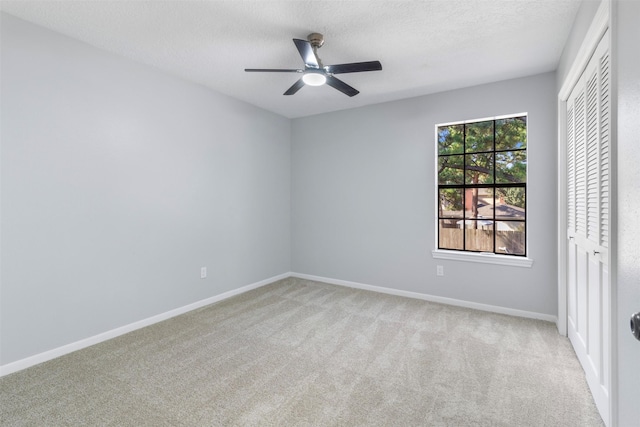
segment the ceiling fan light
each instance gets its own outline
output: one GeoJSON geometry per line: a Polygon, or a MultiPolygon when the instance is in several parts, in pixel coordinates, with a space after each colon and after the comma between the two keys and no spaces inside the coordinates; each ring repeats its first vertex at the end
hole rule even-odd
{"type": "Polygon", "coordinates": [[[302,77],[303,82],[307,85],[314,86],[320,86],[326,83],[326,77],[324,74],[316,72],[306,72],[302,77]]]}

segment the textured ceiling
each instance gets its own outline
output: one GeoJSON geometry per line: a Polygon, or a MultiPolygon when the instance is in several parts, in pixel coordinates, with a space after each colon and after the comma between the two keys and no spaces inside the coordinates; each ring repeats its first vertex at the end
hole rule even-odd
{"type": "Polygon", "coordinates": [[[531,0],[297,1],[11,1],[2,0],[0,9],[15,16],[198,83],[228,95],[291,118],[350,108],[555,70],[581,0],[531,0]],[[325,34],[325,44],[318,52],[325,65],[375,60],[382,61],[383,71],[348,74],[338,76],[360,91],[360,95],[350,98],[328,86],[304,87],[292,97],[282,95],[300,76],[288,73],[245,73],[243,68],[302,68],[302,61],[291,38],[305,39],[311,31],[325,34]]]}

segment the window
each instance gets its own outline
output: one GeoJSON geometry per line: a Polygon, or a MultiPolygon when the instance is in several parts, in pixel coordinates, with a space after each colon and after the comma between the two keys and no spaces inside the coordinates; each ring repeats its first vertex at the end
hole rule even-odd
{"type": "Polygon", "coordinates": [[[440,125],[436,126],[438,158],[437,168],[438,190],[438,249],[520,256],[526,256],[526,189],[527,167],[527,115],[519,115],[478,121],[440,125]]]}

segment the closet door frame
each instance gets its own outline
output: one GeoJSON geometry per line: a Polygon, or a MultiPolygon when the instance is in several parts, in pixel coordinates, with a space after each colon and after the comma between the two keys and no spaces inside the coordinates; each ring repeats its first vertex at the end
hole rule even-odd
{"type": "MultiPolygon", "coordinates": [[[[567,220],[568,207],[567,198],[567,102],[574,88],[579,81],[599,43],[603,36],[610,27],[610,0],[602,0],[590,27],[562,85],[558,95],[558,219],[558,316],[557,327],[561,335],[568,336],[567,284],[568,267],[567,220]]],[[[611,260],[617,249],[615,216],[611,214],[609,228],[609,249],[608,253],[609,281],[611,287],[610,312],[611,318],[610,325],[617,325],[617,311],[615,303],[616,279],[615,281],[617,264],[611,260]]],[[[616,395],[617,391],[616,376],[610,375],[609,419],[604,420],[607,426],[614,425],[613,420],[617,419],[616,395]]],[[[616,165],[610,164],[611,175],[610,180],[610,205],[611,213],[615,212],[616,198],[614,169],[616,165]]],[[[615,371],[615,363],[617,359],[616,344],[615,340],[616,334],[611,331],[610,352],[611,374],[615,371]]],[[[610,139],[610,161],[615,162],[615,137],[610,139]]],[[[614,116],[612,111],[611,123],[614,127],[614,116]]]]}

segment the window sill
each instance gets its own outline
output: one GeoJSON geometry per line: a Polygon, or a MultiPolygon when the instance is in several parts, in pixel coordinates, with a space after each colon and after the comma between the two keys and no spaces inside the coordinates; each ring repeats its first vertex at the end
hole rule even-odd
{"type": "Polygon", "coordinates": [[[498,255],[490,253],[475,253],[441,250],[433,250],[432,253],[433,258],[438,259],[454,260],[472,262],[520,267],[531,268],[533,264],[533,260],[525,257],[507,256],[498,255]]]}

